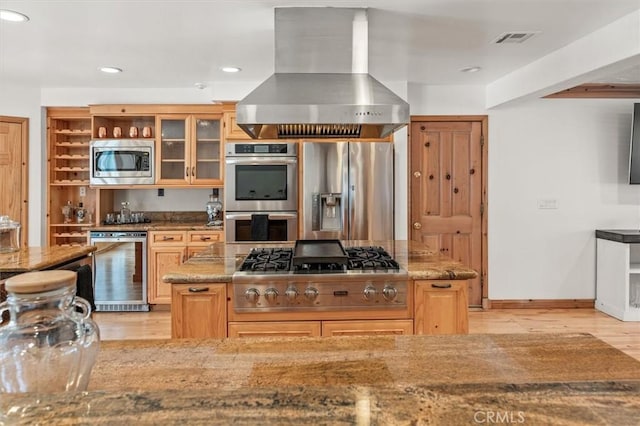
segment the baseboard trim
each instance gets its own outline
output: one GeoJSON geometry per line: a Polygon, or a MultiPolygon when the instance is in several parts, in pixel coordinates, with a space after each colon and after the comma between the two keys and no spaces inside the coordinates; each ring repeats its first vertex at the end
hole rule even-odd
{"type": "Polygon", "coordinates": [[[568,309],[595,308],[595,299],[540,299],[536,300],[532,299],[526,299],[524,300],[488,300],[485,309],[568,309]]]}

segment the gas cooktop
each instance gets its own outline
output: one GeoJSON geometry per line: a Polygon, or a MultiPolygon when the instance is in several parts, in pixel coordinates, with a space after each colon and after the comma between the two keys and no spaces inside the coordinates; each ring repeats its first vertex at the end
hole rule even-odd
{"type": "Polygon", "coordinates": [[[382,246],[343,247],[339,240],[298,240],[294,248],[253,248],[232,278],[234,310],[238,312],[281,312],[290,311],[299,312],[392,309],[407,310],[408,275],[382,246]]]}
{"type": "Polygon", "coordinates": [[[384,273],[396,273],[402,271],[399,265],[381,246],[363,246],[361,247],[349,247],[344,249],[344,256],[328,256],[324,257],[320,254],[313,256],[295,256],[296,250],[292,248],[255,248],[251,250],[238,270],[244,275],[265,274],[322,274],[331,273],[336,274],[353,272],[384,273]]]}

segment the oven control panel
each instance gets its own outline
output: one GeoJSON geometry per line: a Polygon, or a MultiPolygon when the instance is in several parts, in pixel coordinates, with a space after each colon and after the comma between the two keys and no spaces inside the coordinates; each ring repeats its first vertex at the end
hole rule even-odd
{"type": "Polygon", "coordinates": [[[261,280],[254,283],[233,283],[234,294],[233,299],[235,312],[294,312],[322,310],[343,310],[390,309],[407,309],[407,292],[408,284],[406,280],[388,279],[364,280],[346,280],[337,276],[335,282],[294,281],[276,280],[270,282],[261,280]]]}

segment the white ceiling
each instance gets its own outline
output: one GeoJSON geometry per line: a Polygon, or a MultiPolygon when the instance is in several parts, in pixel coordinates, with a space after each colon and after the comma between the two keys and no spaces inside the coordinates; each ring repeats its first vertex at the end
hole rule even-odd
{"type": "MultiPolygon", "coordinates": [[[[436,85],[459,84],[487,84],[640,8],[640,0],[386,0],[352,1],[194,0],[0,0],[0,8],[16,10],[29,15],[30,21],[20,24],[0,21],[0,81],[39,87],[144,88],[192,88],[196,83],[259,82],[272,75],[274,66],[274,8],[296,6],[369,7],[369,72],[381,81],[404,81],[436,85]],[[492,42],[503,32],[534,31],[539,33],[522,44],[497,45],[492,42]],[[101,66],[116,66],[125,70],[121,75],[107,75],[97,70],[101,66]],[[224,74],[219,68],[226,65],[240,66],[243,71],[237,74],[224,74]],[[475,73],[460,73],[461,68],[481,65],[482,71],[475,73]]],[[[640,83],[640,65],[613,76],[598,79],[603,81],[640,83]]]]}

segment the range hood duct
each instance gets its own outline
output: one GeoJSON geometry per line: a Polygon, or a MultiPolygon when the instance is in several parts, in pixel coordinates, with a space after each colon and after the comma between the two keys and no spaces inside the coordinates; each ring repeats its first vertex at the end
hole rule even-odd
{"type": "Polygon", "coordinates": [[[236,105],[237,124],[254,139],[298,138],[383,138],[409,123],[409,104],[368,74],[368,24],[367,9],[319,7],[315,8],[275,8],[275,73],[236,105]]]}

